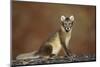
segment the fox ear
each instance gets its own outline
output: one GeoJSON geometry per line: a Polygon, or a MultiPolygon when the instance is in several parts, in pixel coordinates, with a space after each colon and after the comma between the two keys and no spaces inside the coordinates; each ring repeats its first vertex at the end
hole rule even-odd
{"type": "Polygon", "coordinates": [[[61,17],[61,21],[64,21],[66,18],[63,14],[61,17]]]}
{"type": "Polygon", "coordinates": [[[74,16],[70,16],[70,20],[73,21],[74,21],[74,16]]]}

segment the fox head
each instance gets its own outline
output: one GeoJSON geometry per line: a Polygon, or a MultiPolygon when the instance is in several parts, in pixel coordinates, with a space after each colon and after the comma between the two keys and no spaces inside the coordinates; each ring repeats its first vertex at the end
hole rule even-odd
{"type": "Polygon", "coordinates": [[[74,16],[64,17],[66,16],[61,16],[61,24],[67,33],[68,32],[72,29],[72,28],[74,20],[74,16]]]}

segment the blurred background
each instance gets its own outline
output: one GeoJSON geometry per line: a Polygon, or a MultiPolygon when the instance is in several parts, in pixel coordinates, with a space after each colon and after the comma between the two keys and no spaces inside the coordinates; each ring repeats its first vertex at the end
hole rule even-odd
{"type": "MultiPolygon", "coordinates": [[[[74,5],[62,4],[58,4],[54,3],[54,4],[49,3],[31,2],[13,1],[12,4],[12,23],[11,21],[12,29],[12,40],[11,38],[12,46],[12,58],[15,59],[17,55],[21,54],[22,53],[32,52],[33,51],[39,49],[40,46],[55,32],[60,29],[60,16],[63,15],[67,16],[74,15],[75,19],[75,20],[72,32],[72,37],[69,44],[70,44],[69,47],[73,54],[80,55],[91,55],[96,53],[96,7],[94,6],[90,6],[74,5]]],[[[64,53],[62,49],[61,52],[60,51],[59,55],[64,55],[64,53]]]]}

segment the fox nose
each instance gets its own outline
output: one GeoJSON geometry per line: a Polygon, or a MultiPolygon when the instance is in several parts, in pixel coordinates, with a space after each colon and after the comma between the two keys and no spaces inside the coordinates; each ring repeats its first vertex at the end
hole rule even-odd
{"type": "Polygon", "coordinates": [[[66,28],[69,30],[70,30],[70,28],[66,28]]]}

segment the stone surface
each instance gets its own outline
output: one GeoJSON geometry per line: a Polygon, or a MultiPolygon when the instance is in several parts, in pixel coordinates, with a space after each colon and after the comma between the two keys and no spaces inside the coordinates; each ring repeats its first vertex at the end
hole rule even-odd
{"type": "Polygon", "coordinates": [[[90,56],[85,55],[83,56],[77,56],[67,57],[63,56],[57,57],[52,57],[48,59],[40,58],[31,59],[19,60],[14,60],[12,61],[12,65],[13,67],[17,66],[21,66],[34,65],[40,65],[49,64],[53,64],[66,63],[70,63],[79,62],[83,62],[96,61],[96,56],[94,55],[88,55],[90,56]]]}

